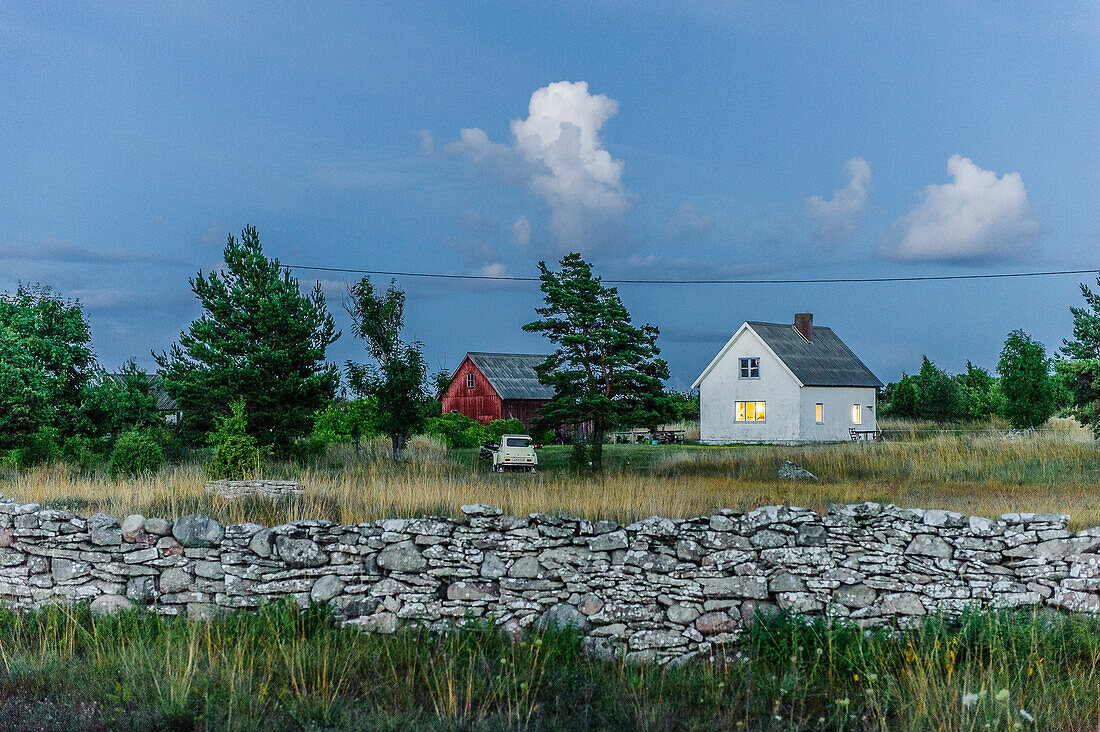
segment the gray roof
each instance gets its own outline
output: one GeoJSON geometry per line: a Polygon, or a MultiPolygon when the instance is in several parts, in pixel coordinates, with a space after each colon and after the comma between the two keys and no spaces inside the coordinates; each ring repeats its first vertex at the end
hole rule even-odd
{"type": "MultiPolygon", "coordinates": [[[[149,393],[156,398],[156,409],[160,412],[175,412],[179,411],[178,404],[168,394],[164,388],[160,376],[156,374],[145,374],[145,376],[150,388],[149,393]]],[[[126,374],[106,374],[105,377],[120,383],[125,383],[127,376],[126,374]]]]}
{"type": "Polygon", "coordinates": [[[807,342],[792,324],[782,324],[748,321],[749,325],[794,374],[803,385],[820,386],[882,387],[882,383],[829,327],[813,325],[813,342],[807,342]]]}
{"type": "Polygon", "coordinates": [[[516,354],[472,352],[466,354],[487,379],[493,388],[502,399],[526,399],[547,400],[554,397],[554,389],[539,383],[534,367],[546,360],[547,354],[516,354]]]}

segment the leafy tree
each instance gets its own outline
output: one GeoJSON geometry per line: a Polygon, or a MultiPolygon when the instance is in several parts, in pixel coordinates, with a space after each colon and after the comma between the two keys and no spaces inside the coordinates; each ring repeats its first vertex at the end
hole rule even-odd
{"type": "Polygon", "coordinates": [[[957,385],[957,396],[956,415],[959,419],[970,420],[985,420],[1003,412],[1003,400],[997,380],[987,371],[974,365],[968,360],[966,372],[955,377],[957,385]]]}
{"type": "Polygon", "coordinates": [[[441,369],[434,374],[431,378],[433,386],[434,396],[438,399],[442,399],[446,393],[450,386],[451,380],[451,373],[445,370],[441,369]]]}
{"type": "Polygon", "coordinates": [[[523,330],[544,334],[558,349],[535,368],[541,383],[553,387],[556,395],[540,409],[542,425],[580,424],[590,420],[593,426],[592,467],[595,472],[602,472],[602,448],[606,430],[613,426],[655,426],[669,417],[668,404],[663,398],[662,382],[669,376],[667,364],[658,357],[660,351],[656,344],[658,329],[652,325],[635,326],[615,288],[606,288],[579,254],[571,253],[560,260],[560,271],[554,272],[543,262],[539,263],[541,286],[546,306],[535,310],[542,319],[526,324],[523,330]]]}
{"type": "Polygon", "coordinates": [[[328,442],[353,439],[357,434],[360,439],[370,439],[379,433],[376,400],[361,398],[349,401],[337,401],[318,413],[315,420],[312,437],[328,442]]]}
{"type": "Polygon", "coordinates": [[[948,374],[934,365],[925,355],[920,370],[916,376],[916,413],[918,418],[939,422],[947,422],[956,414],[957,386],[948,374]]]}
{"type": "Polygon", "coordinates": [[[379,430],[391,438],[393,460],[399,460],[410,437],[421,430],[426,420],[430,401],[425,393],[426,367],[419,343],[406,344],[399,335],[404,326],[405,294],[396,288],[392,281],[385,293],[376,291],[369,278],[365,277],[358,283],[349,285],[345,308],[351,317],[355,335],[364,340],[369,355],[376,362],[376,367],[348,363],[348,380],[356,379],[364,393],[376,399],[379,430]]]}
{"type": "Polygon", "coordinates": [[[895,383],[888,384],[884,393],[884,398],[886,402],[885,416],[915,419],[917,415],[917,398],[918,390],[916,377],[903,372],[900,380],[895,383]]]}
{"type": "Polygon", "coordinates": [[[1019,329],[1011,332],[1006,340],[997,366],[1005,399],[1004,414],[1014,427],[1022,428],[1036,427],[1046,422],[1055,410],[1055,391],[1050,372],[1052,363],[1047,357],[1043,345],[1019,329]]]}
{"type": "MultiPolygon", "coordinates": [[[[1063,340],[1062,353],[1070,359],[1079,360],[1100,359],[1100,293],[1095,293],[1082,282],[1079,287],[1086,302],[1086,307],[1070,307],[1073,318],[1073,340],[1063,340]]],[[[1100,286],[1100,276],[1096,282],[1100,286]]]]}
{"type": "Polygon", "coordinates": [[[157,410],[157,402],[150,377],[131,359],[122,366],[119,375],[100,374],[96,382],[87,387],[84,399],[84,411],[97,434],[119,434],[132,430],[140,431],[159,426],[163,421],[157,410]]]}
{"type": "Polygon", "coordinates": [[[46,287],[20,285],[14,293],[0,294],[0,445],[14,446],[44,427],[56,429],[62,437],[82,432],[85,427],[81,406],[82,392],[96,371],[96,361],[91,349],[90,330],[79,302],[65,299],[46,287]]]}
{"type": "Polygon", "coordinates": [[[261,446],[272,446],[280,454],[287,454],[294,440],[311,432],[313,415],[333,398],[339,379],[337,366],[325,363],[325,349],[339,337],[318,282],[309,296],[301,294],[298,280],[276,260],[264,256],[256,228],[246,227],[239,241],[230,234],[224,251],[225,271],[204,275],[201,270],[189,283],[205,312],[167,353],[154,354],[167,391],[179,404],[188,433],[198,436],[212,430],[216,415],[225,415],[227,406],[242,398],[249,412],[248,430],[261,446]]]}

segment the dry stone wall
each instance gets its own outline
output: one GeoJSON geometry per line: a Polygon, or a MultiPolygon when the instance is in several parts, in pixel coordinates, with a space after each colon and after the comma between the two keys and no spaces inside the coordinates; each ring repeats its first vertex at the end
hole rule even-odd
{"type": "Polygon", "coordinates": [[[733,644],[758,612],[776,609],[846,617],[859,624],[906,623],[930,612],[958,613],[968,606],[993,607],[1048,606],[1073,611],[1100,612],[1100,528],[1069,532],[1066,515],[1005,514],[998,520],[881,504],[833,505],[824,517],[802,507],[768,506],[744,514],[728,511],[683,521],[656,517],[629,524],[536,514],[516,517],[484,505],[465,506],[465,520],[435,517],[383,520],[346,527],[323,521],[303,521],[271,528],[253,524],[223,525],[199,513],[176,520],[97,514],[87,518],[8,500],[0,502],[0,594],[7,604],[22,608],[89,599],[95,612],[108,612],[140,601],[158,613],[201,617],[232,609],[252,609],[280,597],[328,603],[341,623],[377,632],[392,632],[407,623],[439,628],[471,618],[497,623],[511,632],[554,624],[579,627],[593,652],[635,661],[679,661],[733,644]]]}

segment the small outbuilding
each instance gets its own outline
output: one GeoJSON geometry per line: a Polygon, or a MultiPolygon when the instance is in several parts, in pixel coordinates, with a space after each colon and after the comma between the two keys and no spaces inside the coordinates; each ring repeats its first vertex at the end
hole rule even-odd
{"type": "Polygon", "coordinates": [[[518,419],[529,429],[537,417],[539,408],[554,396],[554,389],[539,383],[534,367],[546,360],[547,355],[468,352],[456,370],[442,399],[442,413],[459,412],[483,424],[502,419],[518,419]]]}
{"type": "Polygon", "coordinates": [[[797,314],[793,325],[748,321],[740,327],[691,386],[700,390],[700,440],[708,445],[749,442],[790,443],[848,440],[854,438],[876,436],[876,394],[882,383],[829,327],[814,326],[812,314],[797,314]]]}

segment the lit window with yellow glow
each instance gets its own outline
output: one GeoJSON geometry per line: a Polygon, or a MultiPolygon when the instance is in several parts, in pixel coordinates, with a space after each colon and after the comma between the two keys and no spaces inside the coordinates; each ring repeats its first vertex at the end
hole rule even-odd
{"type": "Polygon", "coordinates": [[[815,419],[817,424],[824,424],[823,406],[822,402],[815,405],[815,419]]]}
{"type": "Polygon", "coordinates": [[[861,406],[858,404],[854,404],[852,407],[852,420],[853,424],[857,425],[861,425],[862,421],[861,406]]]}
{"type": "Polygon", "coordinates": [[[735,422],[765,422],[765,401],[737,401],[735,404],[735,422]]]}

